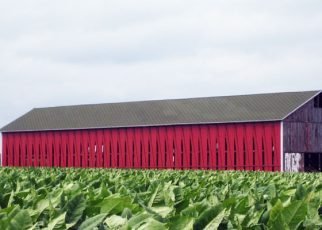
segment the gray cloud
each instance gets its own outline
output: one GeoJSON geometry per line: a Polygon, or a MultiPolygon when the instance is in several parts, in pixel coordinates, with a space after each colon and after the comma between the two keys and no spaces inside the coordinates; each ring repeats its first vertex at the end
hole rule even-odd
{"type": "Polygon", "coordinates": [[[265,2],[252,0],[244,1],[237,0],[227,1],[166,0],[157,2],[145,0],[106,1],[102,0],[90,1],[45,1],[2,1],[0,12],[0,127],[34,107],[107,102],[239,94],[277,91],[306,90],[321,88],[322,82],[322,28],[321,1],[315,0],[303,1],[297,0],[269,1],[265,2]]]}

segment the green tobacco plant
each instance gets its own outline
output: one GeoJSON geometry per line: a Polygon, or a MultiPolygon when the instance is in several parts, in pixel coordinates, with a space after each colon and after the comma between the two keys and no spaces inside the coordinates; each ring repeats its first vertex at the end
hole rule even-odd
{"type": "Polygon", "coordinates": [[[0,168],[0,229],[291,229],[322,229],[322,173],[276,173],[254,172],[220,171],[128,170],[104,169],[73,169],[51,168],[0,168]]]}

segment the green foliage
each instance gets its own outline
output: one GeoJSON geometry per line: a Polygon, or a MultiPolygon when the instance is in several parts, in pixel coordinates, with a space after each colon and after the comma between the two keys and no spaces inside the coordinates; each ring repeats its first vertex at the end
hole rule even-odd
{"type": "Polygon", "coordinates": [[[91,169],[0,168],[0,229],[174,229],[322,229],[322,218],[318,211],[322,206],[322,174],[245,172],[219,171],[180,171],[91,169]]]}
{"type": "Polygon", "coordinates": [[[80,225],[79,230],[90,230],[94,229],[103,222],[107,215],[105,214],[99,214],[93,217],[91,217],[87,219],[80,225]]]}

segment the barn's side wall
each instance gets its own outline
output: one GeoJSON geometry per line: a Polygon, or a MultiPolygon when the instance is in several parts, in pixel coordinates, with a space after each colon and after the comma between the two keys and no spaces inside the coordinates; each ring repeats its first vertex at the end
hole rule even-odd
{"type": "Polygon", "coordinates": [[[215,125],[194,125],[159,127],[127,128],[66,131],[28,132],[22,133],[3,133],[3,166],[38,167],[100,167],[115,168],[186,169],[244,170],[280,171],[280,159],[281,139],[279,122],[262,123],[219,124],[215,125]]]}
{"type": "Polygon", "coordinates": [[[283,142],[284,153],[304,153],[308,152],[313,153],[322,153],[322,108],[314,108],[314,100],[311,100],[283,121],[283,134],[284,144],[283,142]]]}

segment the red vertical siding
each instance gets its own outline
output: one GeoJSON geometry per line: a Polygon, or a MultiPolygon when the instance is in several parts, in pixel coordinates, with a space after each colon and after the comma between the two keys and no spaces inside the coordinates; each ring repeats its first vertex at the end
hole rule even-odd
{"type": "MultiPolygon", "coordinates": [[[[33,133],[31,133],[27,135],[27,147],[28,161],[27,166],[32,167],[33,165],[33,133]]],[[[10,146],[8,149],[10,150],[10,146]]]]}
{"type": "Polygon", "coordinates": [[[200,144],[199,140],[200,136],[200,131],[199,126],[193,126],[192,129],[192,151],[191,164],[191,168],[194,169],[198,169],[200,165],[199,166],[200,150],[200,144]]]}
{"type": "Polygon", "coordinates": [[[82,135],[81,150],[82,166],[82,167],[86,168],[90,165],[87,164],[89,163],[88,158],[89,160],[89,153],[88,155],[89,149],[88,136],[88,132],[89,131],[86,130],[82,131],[82,135]]]}
{"type": "Polygon", "coordinates": [[[161,128],[158,128],[159,139],[158,146],[158,168],[161,169],[165,168],[165,162],[166,144],[166,132],[164,127],[159,127],[161,128]]]}
{"type": "Polygon", "coordinates": [[[95,130],[91,130],[90,132],[89,130],[89,167],[94,168],[95,166],[96,161],[95,158],[96,153],[97,149],[96,142],[95,143],[96,139],[96,135],[95,130]]]}
{"type": "Polygon", "coordinates": [[[9,134],[3,133],[2,136],[2,165],[4,166],[8,166],[8,140],[7,135],[9,134]]]}
{"type": "Polygon", "coordinates": [[[62,137],[61,135],[61,159],[60,161],[61,167],[66,167],[67,165],[67,155],[68,139],[67,132],[65,131],[61,133],[62,137]]]}
{"type": "Polygon", "coordinates": [[[266,125],[264,128],[265,136],[264,141],[265,139],[264,145],[265,143],[264,154],[265,167],[264,170],[267,171],[273,171],[273,161],[272,163],[273,155],[273,125],[266,125]]]}
{"type": "Polygon", "coordinates": [[[117,129],[113,129],[115,130],[111,130],[112,143],[111,160],[111,167],[113,168],[117,168],[118,166],[118,162],[119,146],[119,133],[117,129]]]}
{"type": "Polygon", "coordinates": [[[127,152],[126,145],[126,130],[124,129],[120,129],[119,132],[120,141],[119,146],[119,168],[126,168],[126,156],[127,152]]]}
{"type": "Polygon", "coordinates": [[[46,166],[51,167],[55,166],[54,165],[54,153],[55,155],[54,146],[54,133],[52,132],[48,132],[47,135],[47,143],[48,159],[48,165],[46,166]]]}
{"type": "Polygon", "coordinates": [[[164,127],[160,127],[159,129],[158,127],[159,133],[159,145],[158,162],[158,168],[162,169],[165,168],[166,168],[166,129],[164,127]]]}
{"type": "Polygon", "coordinates": [[[183,146],[183,136],[182,127],[179,126],[174,129],[175,140],[175,144],[174,158],[174,168],[178,169],[182,169],[183,165],[182,164],[183,146]]]}
{"type": "Polygon", "coordinates": [[[104,146],[103,141],[104,137],[103,130],[98,130],[97,133],[97,154],[96,152],[97,160],[97,167],[102,168],[103,166],[103,144],[104,146]]]}
{"type": "Polygon", "coordinates": [[[13,157],[14,151],[14,138],[12,134],[9,134],[8,137],[8,166],[14,166],[13,162],[14,156],[13,157]]]}
{"type": "Polygon", "coordinates": [[[133,162],[134,154],[134,129],[132,128],[130,128],[126,130],[126,147],[127,151],[126,158],[126,167],[129,168],[133,168],[134,160],[133,162]]]}
{"type": "Polygon", "coordinates": [[[150,139],[149,141],[150,137],[149,128],[146,128],[142,129],[142,134],[141,138],[142,148],[141,155],[142,153],[141,165],[142,168],[147,169],[149,168],[149,163],[150,139]]]}
{"type": "Polygon", "coordinates": [[[227,136],[228,142],[227,147],[228,149],[226,155],[227,153],[227,168],[228,170],[232,170],[235,169],[235,162],[236,148],[235,144],[236,130],[236,126],[234,125],[228,125],[227,128],[227,136]]]}
{"type": "Polygon", "coordinates": [[[263,128],[260,123],[255,126],[256,137],[255,154],[255,170],[263,170],[263,128]]]}
{"type": "Polygon", "coordinates": [[[225,125],[218,125],[218,137],[219,135],[218,144],[218,168],[219,170],[223,170],[226,169],[226,146],[226,129],[225,125]]]}
{"type": "Polygon", "coordinates": [[[217,152],[218,141],[218,137],[217,126],[215,125],[211,125],[209,128],[209,145],[210,149],[209,158],[209,168],[214,170],[217,169],[218,166],[217,161],[217,156],[218,150],[217,152]]]}
{"type": "Polygon", "coordinates": [[[82,167],[143,168],[157,168],[182,169],[255,170],[280,171],[280,122],[268,122],[266,123],[226,124],[210,125],[195,125],[160,127],[111,129],[99,130],[33,132],[27,133],[3,133],[3,166],[82,167]]]}
{"type": "Polygon", "coordinates": [[[254,129],[254,125],[251,123],[245,125],[245,131],[246,151],[246,157],[245,161],[246,163],[246,167],[245,165],[246,170],[254,170],[255,168],[254,154],[255,144],[254,129]]]}
{"type": "Polygon", "coordinates": [[[84,151],[82,145],[82,132],[80,131],[76,131],[76,167],[81,167],[82,165],[82,152],[84,151]]]}
{"type": "Polygon", "coordinates": [[[42,132],[41,131],[39,138],[40,136],[40,166],[45,167],[47,166],[47,152],[46,145],[47,147],[46,133],[42,132]]]}
{"type": "Polygon", "coordinates": [[[201,144],[200,153],[200,168],[203,169],[207,169],[208,167],[208,152],[209,148],[208,143],[208,126],[201,126],[200,129],[200,146],[201,144]]]}
{"type": "Polygon", "coordinates": [[[184,152],[182,158],[183,156],[183,168],[186,169],[190,169],[191,167],[191,160],[192,152],[191,135],[191,128],[190,126],[186,126],[184,127],[183,128],[184,146],[184,152]]]}
{"type": "Polygon", "coordinates": [[[73,131],[71,131],[67,133],[68,138],[67,155],[67,167],[75,167],[74,161],[75,157],[75,145],[74,141],[75,137],[75,132],[73,131]]]}
{"type": "Polygon", "coordinates": [[[139,129],[135,129],[135,134],[134,132],[135,140],[135,144],[134,161],[134,168],[140,168],[141,166],[141,158],[142,160],[141,156],[142,148],[143,143],[142,145],[141,134],[141,130],[139,129]]]}
{"type": "Polygon", "coordinates": [[[157,168],[158,147],[159,147],[157,132],[158,131],[157,128],[154,127],[150,129],[151,135],[151,141],[150,158],[150,163],[149,161],[150,168],[155,169],[157,168]]]}
{"type": "Polygon", "coordinates": [[[168,168],[170,169],[174,167],[173,160],[174,162],[174,154],[175,148],[174,150],[175,145],[174,140],[175,142],[174,132],[174,128],[172,127],[167,127],[166,130],[166,138],[167,136],[166,143],[167,141],[166,150],[166,168],[168,168]]]}
{"type": "Polygon", "coordinates": [[[237,140],[236,147],[236,168],[238,170],[245,170],[245,157],[246,153],[244,148],[245,140],[245,126],[243,125],[239,125],[238,127],[237,125],[236,136],[236,142],[237,140]]]}
{"type": "Polygon", "coordinates": [[[27,151],[26,147],[27,139],[26,133],[21,133],[21,166],[25,167],[26,165],[27,167],[27,151]]]}
{"type": "Polygon", "coordinates": [[[20,166],[20,157],[21,153],[19,144],[20,142],[20,137],[19,133],[15,133],[14,135],[13,133],[13,144],[14,142],[13,147],[13,166],[20,166]]]}
{"type": "Polygon", "coordinates": [[[273,124],[274,128],[274,133],[273,144],[274,148],[273,161],[274,162],[273,171],[280,171],[281,169],[281,149],[281,144],[284,144],[282,143],[281,142],[281,130],[280,123],[275,123],[273,124]]]}
{"type": "Polygon", "coordinates": [[[61,165],[61,160],[62,156],[60,155],[62,155],[61,150],[61,133],[59,131],[55,131],[54,134],[54,153],[53,151],[54,159],[54,166],[56,167],[60,167],[61,165]]]}
{"type": "Polygon", "coordinates": [[[104,130],[104,140],[103,157],[103,166],[107,168],[111,167],[111,139],[110,130],[104,130]]]}

